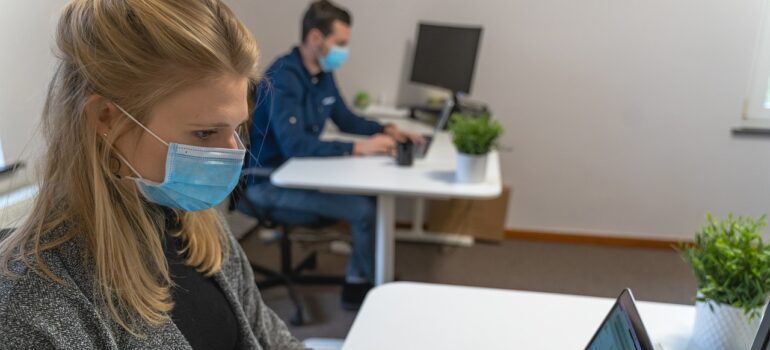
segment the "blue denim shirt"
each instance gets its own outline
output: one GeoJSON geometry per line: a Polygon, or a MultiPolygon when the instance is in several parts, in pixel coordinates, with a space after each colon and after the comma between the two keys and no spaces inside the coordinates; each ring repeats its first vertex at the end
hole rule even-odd
{"type": "Polygon", "coordinates": [[[354,114],[347,106],[341,97],[332,73],[322,72],[316,75],[311,75],[302,62],[299,50],[296,46],[291,52],[277,59],[267,70],[263,79],[256,90],[256,106],[250,131],[251,144],[250,149],[254,158],[247,156],[247,167],[277,167],[292,157],[309,157],[342,156],[352,154],[353,144],[348,142],[330,141],[321,141],[319,137],[323,131],[326,121],[330,118],[345,133],[364,135],[372,135],[383,131],[383,125],[354,114]]]}

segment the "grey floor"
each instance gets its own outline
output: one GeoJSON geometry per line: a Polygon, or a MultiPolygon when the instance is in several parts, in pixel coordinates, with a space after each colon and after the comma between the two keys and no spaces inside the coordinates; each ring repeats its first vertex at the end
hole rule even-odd
{"type": "MultiPolygon", "coordinates": [[[[398,280],[560,293],[607,297],[615,297],[624,287],[630,287],[638,300],[678,303],[691,303],[696,290],[696,283],[690,271],[674,250],[645,249],[519,240],[506,240],[497,244],[479,243],[469,248],[463,248],[398,242],[396,249],[396,275],[398,280]]],[[[342,310],[339,305],[339,287],[299,287],[312,318],[310,324],[291,329],[298,338],[319,337],[344,338],[353,322],[356,313],[342,310]]],[[[312,250],[320,250],[319,272],[341,274],[344,270],[346,256],[330,252],[327,244],[303,243],[295,245],[295,257],[312,250]]],[[[257,235],[251,235],[241,243],[252,261],[267,265],[277,265],[277,245],[263,242],[257,235]]],[[[265,302],[286,320],[292,311],[286,292],[281,287],[262,291],[265,302]]],[[[242,232],[253,222],[237,215],[229,218],[235,233],[242,232]]]]}

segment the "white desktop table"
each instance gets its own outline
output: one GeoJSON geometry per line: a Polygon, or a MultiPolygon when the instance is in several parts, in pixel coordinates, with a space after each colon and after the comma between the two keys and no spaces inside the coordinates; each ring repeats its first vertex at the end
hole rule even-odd
{"type": "MultiPolygon", "coordinates": [[[[560,350],[584,349],[613,305],[615,299],[558,294],[401,282],[396,282],[377,287],[369,293],[346,339],[342,350],[423,350],[427,349],[458,350],[474,349],[495,350],[524,349],[528,350],[551,349],[560,350]]],[[[637,302],[640,314],[654,344],[662,350],[687,350],[695,313],[693,306],[646,302],[637,302]]]]}
{"type": "MultiPolygon", "coordinates": [[[[424,159],[415,159],[412,167],[398,167],[393,158],[385,156],[361,157],[292,158],[271,174],[271,182],[277,186],[289,188],[314,189],[326,192],[371,195],[377,197],[376,252],[375,284],[379,285],[393,280],[394,270],[395,214],[395,200],[396,196],[419,198],[436,198],[440,199],[457,198],[494,198],[500,195],[502,188],[498,153],[494,151],[489,155],[487,163],[487,177],[483,182],[474,184],[462,184],[455,182],[454,175],[456,160],[456,151],[447,132],[437,133],[424,159]]],[[[387,122],[392,122],[404,129],[422,133],[431,132],[432,128],[421,123],[405,119],[392,119],[387,122]]],[[[333,132],[328,132],[321,136],[325,139],[356,139],[354,137],[333,132]]],[[[422,204],[412,226],[418,231],[422,228],[422,204]]]]}

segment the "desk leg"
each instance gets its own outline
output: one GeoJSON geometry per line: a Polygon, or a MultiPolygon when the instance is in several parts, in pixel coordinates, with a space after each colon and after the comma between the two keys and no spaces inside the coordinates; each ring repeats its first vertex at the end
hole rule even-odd
{"type": "Polygon", "coordinates": [[[424,235],[424,220],[425,198],[415,198],[413,201],[413,205],[412,230],[412,234],[417,235],[424,235]]]}
{"type": "Polygon", "coordinates": [[[377,198],[377,217],[376,230],[375,285],[380,285],[394,280],[394,253],[395,241],[394,237],[395,219],[395,197],[391,195],[379,195],[377,198]]]}
{"type": "Polygon", "coordinates": [[[395,238],[400,241],[426,243],[431,243],[469,247],[474,244],[474,237],[466,235],[442,233],[426,232],[424,229],[425,198],[414,198],[413,225],[411,231],[395,231],[395,238]]]}

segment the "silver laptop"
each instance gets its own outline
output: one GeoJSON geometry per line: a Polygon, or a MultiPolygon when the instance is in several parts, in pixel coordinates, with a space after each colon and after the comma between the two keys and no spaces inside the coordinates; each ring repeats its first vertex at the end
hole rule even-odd
{"type": "Polygon", "coordinates": [[[765,310],[759,329],[752,345],[751,350],[770,350],[770,313],[767,311],[770,311],[770,305],[768,305],[765,310]]]}
{"type": "Polygon", "coordinates": [[[447,99],[447,101],[443,107],[435,126],[433,132],[429,134],[424,134],[425,143],[421,145],[415,147],[414,152],[414,158],[424,158],[427,153],[430,146],[435,135],[439,132],[443,130],[447,124],[452,111],[454,106],[454,101],[451,99],[447,99]]]}
{"type": "Polygon", "coordinates": [[[635,301],[632,293],[630,289],[625,289],[617,299],[616,302],[598,329],[585,349],[588,350],[656,350],[651,341],[643,324],[635,305],[635,301]]]}

